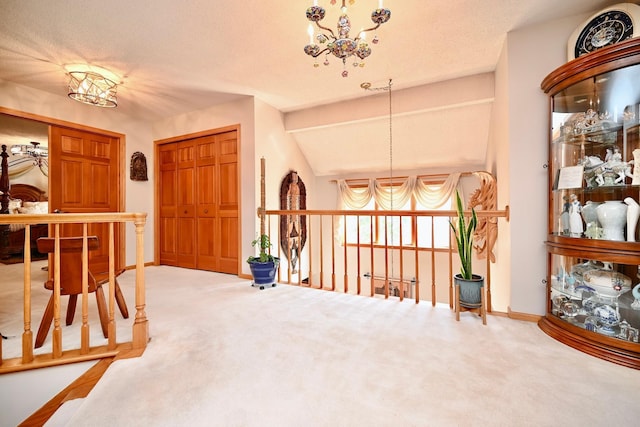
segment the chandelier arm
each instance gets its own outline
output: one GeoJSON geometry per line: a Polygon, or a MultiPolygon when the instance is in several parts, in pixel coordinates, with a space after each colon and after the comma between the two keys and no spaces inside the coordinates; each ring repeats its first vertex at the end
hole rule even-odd
{"type": "Polygon", "coordinates": [[[329,47],[325,47],[325,48],[317,53],[318,54],[309,53],[309,55],[315,58],[316,58],[326,51],[330,51],[330,49],[329,47]]]}
{"type": "Polygon", "coordinates": [[[373,31],[377,29],[382,25],[379,23],[374,26],[370,28],[361,30],[359,33],[366,32],[368,32],[373,31]]]}
{"type": "Polygon", "coordinates": [[[337,38],[334,33],[333,30],[327,27],[322,26],[318,21],[314,21],[317,27],[318,27],[323,30],[328,31],[333,39],[336,40],[337,40],[337,38]]]}

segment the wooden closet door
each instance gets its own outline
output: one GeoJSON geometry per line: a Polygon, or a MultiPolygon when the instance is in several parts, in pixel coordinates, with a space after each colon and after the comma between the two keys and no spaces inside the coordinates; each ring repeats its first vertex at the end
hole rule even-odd
{"type": "Polygon", "coordinates": [[[177,144],[166,144],[159,147],[158,157],[160,189],[158,206],[159,210],[159,248],[160,264],[174,266],[178,266],[177,251],[178,238],[177,233],[177,190],[178,186],[177,179],[177,144]]]}
{"type": "Polygon", "coordinates": [[[197,208],[196,212],[197,230],[197,250],[196,261],[198,269],[213,271],[218,271],[217,262],[217,254],[215,249],[216,235],[217,201],[217,177],[216,168],[217,154],[215,136],[208,136],[196,139],[196,188],[197,208]]]}
{"type": "Polygon", "coordinates": [[[181,267],[190,268],[196,268],[196,191],[195,160],[196,146],[193,140],[179,142],[177,148],[177,187],[176,191],[177,197],[177,265],[181,267]]]}
{"type": "Polygon", "coordinates": [[[237,130],[216,135],[216,144],[218,152],[218,176],[217,180],[218,208],[218,219],[216,225],[216,250],[218,262],[217,271],[233,274],[238,274],[239,241],[239,200],[238,149],[237,130]]]}
{"type": "MultiPolygon", "coordinates": [[[[50,173],[49,198],[50,210],[72,213],[118,212],[120,208],[119,198],[120,142],[119,138],[55,126],[50,126],[50,150],[49,169],[50,173]]],[[[99,237],[99,248],[90,252],[90,269],[95,272],[108,272],[108,224],[90,224],[88,233],[99,237]]],[[[118,224],[115,226],[116,269],[120,269],[124,261],[124,249],[121,244],[121,238],[118,224]]],[[[61,236],[82,236],[82,226],[78,224],[69,224],[61,227],[61,236]]]]}
{"type": "Polygon", "coordinates": [[[239,245],[238,240],[239,194],[237,130],[160,145],[158,149],[159,182],[159,248],[161,264],[234,274],[238,274],[239,245]]]}

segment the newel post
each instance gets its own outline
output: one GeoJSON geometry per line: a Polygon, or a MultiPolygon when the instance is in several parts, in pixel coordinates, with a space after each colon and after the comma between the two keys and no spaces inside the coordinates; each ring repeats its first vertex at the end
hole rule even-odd
{"type": "Polygon", "coordinates": [[[145,310],[146,305],[145,296],[144,259],[144,244],[143,234],[146,221],[146,212],[139,214],[135,214],[135,221],[134,221],[136,236],[136,273],[135,304],[136,310],[135,321],[133,327],[133,331],[132,346],[134,350],[140,350],[144,351],[149,340],[149,335],[148,322],[145,310]]]}

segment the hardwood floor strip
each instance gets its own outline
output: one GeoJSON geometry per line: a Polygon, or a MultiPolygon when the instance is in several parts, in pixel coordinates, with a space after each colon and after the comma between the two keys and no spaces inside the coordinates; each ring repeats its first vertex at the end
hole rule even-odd
{"type": "Polygon", "coordinates": [[[102,359],[76,380],[68,386],[21,423],[18,427],[32,427],[44,425],[65,401],[86,397],[103,375],[114,359],[114,357],[102,359]]]}

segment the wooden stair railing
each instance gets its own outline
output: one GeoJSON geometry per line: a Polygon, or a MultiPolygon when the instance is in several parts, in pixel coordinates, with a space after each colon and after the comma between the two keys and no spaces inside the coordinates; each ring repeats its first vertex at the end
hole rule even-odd
{"type": "Polygon", "coordinates": [[[143,236],[147,213],[95,213],[91,214],[4,215],[0,216],[1,224],[25,224],[24,263],[24,302],[23,307],[24,329],[22,333],[22,356],[4,360],[2,353],[2,346],[0,342],[0,374],[117,356],[122,357],[136,357],[142,355],[149,339],[148,324],[145,310],[146,306],[144,272],[144,243],[143,236]],[[30,225],[44,223],[51,225],[54,241],[53,263],[54,273],[53,300],[54,312],[53,316],[52,351],[48,353],[34,355],[34,346],[32,326],[31,275],[31,250],[30,225]],[[63,334],[60,325],[60,224],[79,224],[83,225],[82,265],[83,277],[81,301],[82,323],[80,330],[80,347],[76,349],[63,350],[62,343],[63,334]],[[105,283],[109,283],[108,310],[108,340],[107,345],[91,347],[89,339],[88,306],[88,225],[97,223],[108,224],[108,243],[109,269],[105,283]],[[116,339],[115,314],[115,268],[114,223],[134,223],[136,236],[135,313],[132,329],[132,338],[130,342],[118,343],[116,339]]]}
{"type": "MultiPolygon", "coordinates": [[[[287,262],[289,254],[283,253],[279,244],[276,253],[281,259],[277,280],[280,282],[360,295],[376,296],[374,280],[370,280],[368,293],[362,285],[361,277],[372,276],[384,283],[384,299],[394,295],[388,284],[397,283],[399,287],[399,299],[404,300],[405,284],[414,279],[416,283],[415,290],[412,296],[418,304],[425,295],[421,295],[419,284],[430,284],[430,295],[425,297],[435,306],[438,300],[437,285],[442,282],[442,267],[446,264],[448,283],[448,301],[450,308],[454,308],[454,269],[458,264],[456,248],[450,239],[448,248],[434,248],[435,225],[433,219],[439,217],[451,218],[458,214],[453,210],[390,211],[316,210],[266,210],[267,222],[267,232],[273,242],[279,242],[280,218],[290,216],[304,216],[307,223],[307,245],[298,260],[297,274],[291,271],[287,262]],[[383,239],[382,243],[361,243],[360,238],[361,233],[359,217],[370,217],[370,236],[374,236],[374,223],[387,221],[394,217],[409,218],[418,235],[418,217],[431,217],[431,248],[420,247],[416,244],[404,244],[402,235],[403,220],[399,220],[400,228],[399,244],[393,245],[383,239]],[[357,217],[357,242],[345,244],[334,233],[346,234],[346,225],[337,230],[336,220],[342,218],[346,224],[346,217],[357,217]],[[408,254],[412,254],[413,269],[409,275],[407,271],[408,254]],[[355,288],[349,285],[355,271],[355,288]],[[428,262],[420,254],[429,253],[428,262]],[[428,272],[428,278],[422,278],[422,271],[428,272]],[[447,256],[444,264],[439,254],[447,256]],[[370,260],[363,260],[365,252],[370,260]],[[398,261],[395,270],[393,258],[398,261]],[[330,279],[330,285],[326,285],[325,279],[330,279]],[[342,266],[338,265],[337,260],[342,261],[342,266]]],[[[509,206],[502,210],[476,210],[477,217],[492,225],[483,227],[481,231],[483,240],[482,255],[485,280],[487,311],[491,312],[491,264],[493,256],[491,242],[495,243],[499,217],[509,220],[509,206]]],[[[451,232],[447,221],[445,233],[451,232]]]]}

